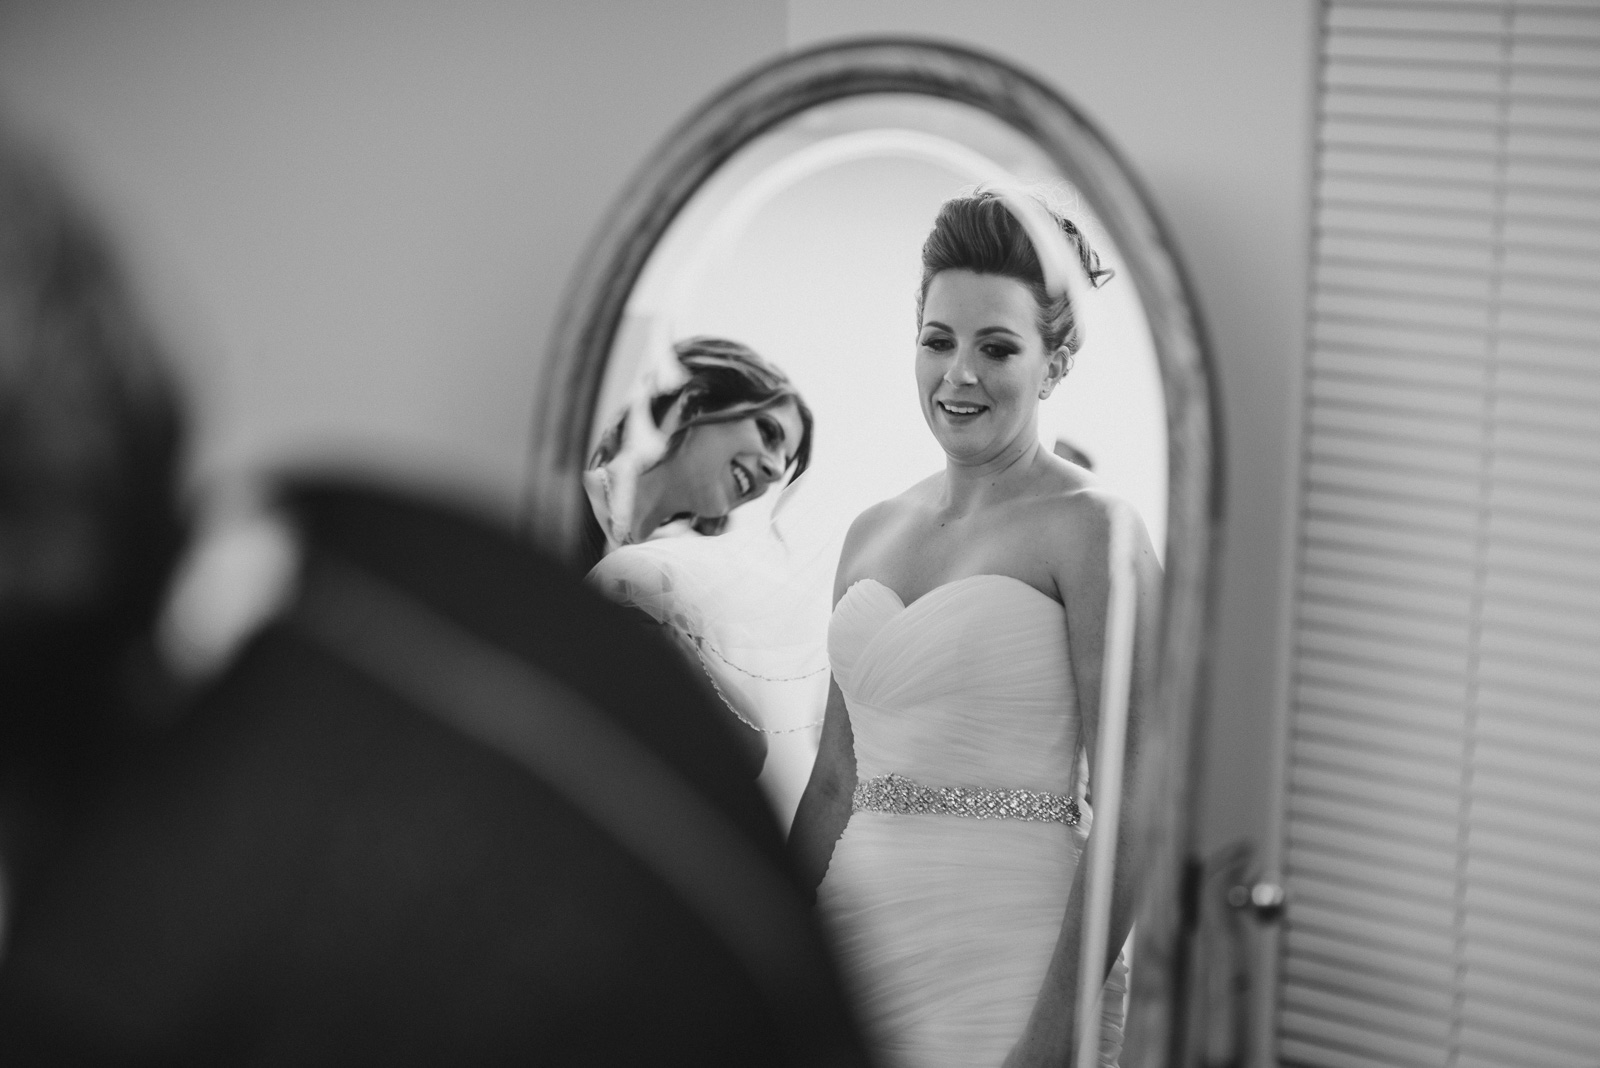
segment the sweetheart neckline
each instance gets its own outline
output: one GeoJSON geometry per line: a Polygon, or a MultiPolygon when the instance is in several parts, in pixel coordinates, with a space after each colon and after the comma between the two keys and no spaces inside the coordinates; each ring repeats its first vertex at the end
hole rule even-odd
{"type": "Polygon", "coordinates": [[[864,583],[872,583],[889,593],[900,605],[902,610],[908,610],[931,595],[942,590],[978,579],[999,579],[1014,583],[1047,600],[1057,607],[1063,607],[1055,598],[1051,597],[1025,581],[1006,574],[981,572],[976,574],[961,577],[935,585],[908,603],[889,585],[875,578],[865,577],[852,582],[840,599],[840,604],[855,587],[864,583]]]}

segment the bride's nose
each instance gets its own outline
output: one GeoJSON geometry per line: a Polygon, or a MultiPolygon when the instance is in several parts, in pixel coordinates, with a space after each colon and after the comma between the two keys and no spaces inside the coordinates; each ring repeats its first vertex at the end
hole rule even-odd
{"type": "Polygon", "coordinates": [[[977,378],[967,358],[963,355],[957,355],[952,361],[949,368],[943,377],[946,382],[954,386],[971,385],[977,383],[977,378]]]}

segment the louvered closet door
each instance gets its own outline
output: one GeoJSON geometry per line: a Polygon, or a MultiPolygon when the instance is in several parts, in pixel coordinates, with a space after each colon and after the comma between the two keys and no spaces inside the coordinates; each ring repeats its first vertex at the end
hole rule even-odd
{"type": "Polygon", "coordinates": [[[1276,1024],[1280,1057],[1289,1066],[1600,1066],[1600,3],[1348,2],[1324,4],[1312,302],[1296,595],[1285,858],[1289,898],[1276,1024]]]}

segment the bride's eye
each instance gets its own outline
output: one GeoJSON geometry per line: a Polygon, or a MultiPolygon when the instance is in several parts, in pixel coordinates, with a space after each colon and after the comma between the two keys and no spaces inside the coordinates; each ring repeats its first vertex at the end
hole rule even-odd
{"type": "Polygon", "coordinates": [[[922,347],[938,352],[948,351],[952,347],[952,343],[950,339],[942,335],[932,335],[921,340],[922,347]]]}
{"type": "Polygon", "coordinates": [[[1006,343],[992,342],[983,346],[982,350],[985,355],[992,359],[1003,360],[1015,355],[1018,350],[1015,346],[1006,343]]]}

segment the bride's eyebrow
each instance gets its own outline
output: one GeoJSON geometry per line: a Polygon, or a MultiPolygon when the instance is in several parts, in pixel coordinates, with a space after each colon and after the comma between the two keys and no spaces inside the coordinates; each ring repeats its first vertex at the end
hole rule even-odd
{"type": "Polygon", "coordinates": [[[1008,327],[996,325],[983,328],[976,332],[976,336],[981,337],[997,334],[1006,334],[1015,337],[1023,336],[1008,327]]]}
{"type": "Polygon", "coordinates": [[[942,330],[948,332],[953,332],[949,326],[941,322],[929,320],[923,323],[922,328],[925,330],[930,328],[942,330]]]}

